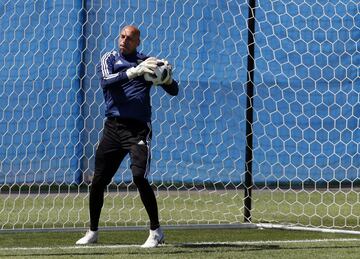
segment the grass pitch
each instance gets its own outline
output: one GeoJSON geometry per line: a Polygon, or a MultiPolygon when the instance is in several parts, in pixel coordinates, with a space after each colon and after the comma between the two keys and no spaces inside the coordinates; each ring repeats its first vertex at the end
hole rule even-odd
{"type": "Polygon", "coordinates": [[[75,241],[85,233],[79,232],[8,232],[0,235],[0,257],[33,258],[281,258],[359,258],[360,250],[360,236],[354,235],[336,234],[296,231],[247,229],[223,229],[175,230],[165,229],[166,239],[166,245],[153,249],[142,249],[138,246],[143,243],[147,236],[147,231],[104,231],[100,232],[99,244],[83,247],[74,245],[75,241]]]}
{"type": "MultiPolygon", "coordinates": [[[[353,230],[360,230],[360,191],[353,189],[337,191],[325,190],[287,190],[277,189],[253,191],[252,218],[252,223],[287,223],[300,224],[306,226],[314,226],[338,228],[347,228],[353,230]]],[[[0,229],[25,228],[85,228],[89,225],[88,193],[49,193],[33,194],[15,193],[10,195],[0,194],[0,229]]],[[[200,191],[158,191],[157,196],[161,225],[216,224],[236,224],[244,222],[243,192],[239,190],[209,190],[200,191]]],[[[145,226],[148,222],[147,214],[136,191],[129,192],[106,192],[105,201],[100,220],[100,226],[110,227],[133,226],[145,226]]]]}
{"type": "MultiPolygon", "coordinates": [[[[243,219],[243,192],[234,190],[228,191],[183,191],[157,192],[159,209],[166,236],[166,245],[154,249],[144,250],[139,247],[145,240],[148,234],[147,230],[139,231],[101,231],[99,244],[86,247],[73,245],[85,232],[12,232],[3,230],[15,228],[39,229],[44,228],[86,228],[89,222],[87,193],[36,194],[32,193],[4,194],[0,195],[0,235],[0,257],[31,258],[205,258],[314,258],[360,258],[360,235],[322,233],[298,231],[246,229],[166,229],[166,225],[241,223],[243,219]]],[[[359,231],[360,193],[352,189],[335,192],[330,190],[258,190],[253,193],[253,206],[252,215],[253,223],[266,222],[283,222],[299,224],[307,226],[335,227],[359,231]]],[[[146,226],[148,218],[137,192],[107,192],[100,222],[100,227],[146,226]]]]}

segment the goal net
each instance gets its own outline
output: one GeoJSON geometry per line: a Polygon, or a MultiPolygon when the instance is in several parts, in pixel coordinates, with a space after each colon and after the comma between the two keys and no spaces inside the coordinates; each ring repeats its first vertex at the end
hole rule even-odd
{"type": "MultiPolygon", "coordinates": [[[[157,196],[161,223],[165,226],[204,225],[237,225],[245,222],[282,224],[295,226],[358,230],[360,225],[360,105],[359,2],[354,0],[327,1],[317,0],[257,1],[253,10],[247,1],[213,1],[207,0],[165,1],[64,1],[5,1],[0,3],[0,134],[0,229],[54,229],[85,228],[89,225],[88,202],[96,146],[101,136],[104,119],[103,97],[95,67],[104,53],[117,48],[117,39],[121,26],[134,23],[141,31],[142,42],[139,48],[142,53],[168,59],[174,68],[174,78],[179,81],[180,91],[178,97],[170,97],[160,88],[152,87],[153,130],[151,174],[149,178],[157,196]],[[251,134],[252,138],[251,185],[245,186],[247,136],[246,132],[247,112],[252,108],[251,134]],[[249,14],[255,15],[254,53],[249,53],[249,14]],[[247,107],[247,86],[252,72],[254,86],[251,107],[247,107]],[[244,197],[251,201],[251,217],[244,218],[244,197]],[[255,68],[249,72],[249,62],[253,62],[255,68]]],[[[148,218],[132,181],[129,160],[125,160],[106,191],[99,227],[142,227],[148,225],[148,218]]]]}

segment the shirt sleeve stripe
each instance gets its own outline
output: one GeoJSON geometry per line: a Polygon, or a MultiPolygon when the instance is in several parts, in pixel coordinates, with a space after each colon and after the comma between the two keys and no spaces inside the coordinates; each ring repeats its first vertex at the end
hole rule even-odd
{"type": "Polygon", "coordinates": [[[107,53],[103,56],[101,60],[101,64],[102,74],[105,80],[109,75],[109,71],[107,61],[111,54],[111,52],[109,52],[107,53]]]}

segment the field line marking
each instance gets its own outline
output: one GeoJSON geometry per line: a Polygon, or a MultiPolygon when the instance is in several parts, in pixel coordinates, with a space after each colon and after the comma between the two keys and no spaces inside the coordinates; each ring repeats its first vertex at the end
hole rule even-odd
{"type": "Polygon", "coordinates": [[[227,244],[232,245],[230,244],[239,245],[248,245],[275,244],[296,243],[315,243],[336,242],[360,242],[360,238],[339,238],[337,239],[310,239],[290,240],[278,240],[258,241],[244,241],[224,242],[207,242],[187,243],[183,243],[186,245],[225,245],[227,244]]]}
{"type": "MultiPolygon", "coordinates": [[[[280,244],[303,243],[315,243],[338,242],[360,242],[360,238],[340,238],[338,239],[316,239],[294,240],[276,240],[270,241],[272,240],[266,241],[245,241],[223,242],[202,242],[184,243],[166,244],[161,246],[172,247],[170,246],[176,247],[187,246],[224,245],[247,245],[280,244]]],[[[140,248],[141,245],[129,244],[127,245],[97,245],[79,246],[73,245],[75,246],[43,247],[10,247],[0,248],[0,251],[5,251],[10,250],[14,251],[29,250],[53,250],[57,249],[59,250],[94,249],[108,249],[131,248],[140,248]]]]}

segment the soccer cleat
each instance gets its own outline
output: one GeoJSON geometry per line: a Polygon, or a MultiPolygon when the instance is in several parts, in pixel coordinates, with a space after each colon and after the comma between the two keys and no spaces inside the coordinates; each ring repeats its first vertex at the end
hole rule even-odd
{"type": "Polygon", "coordinates": [[[142,248],[152,248],[157,247],[159,244],[163,244],[165,241],[165,236],[160,227],[155,230],[150,230],[150,232],[149,236],[146,241],[141,247],[142,248]]]}
{"type": "Polygon", "coordinates": [[[98,231],[94,231],[88,230],[85,235],[85,236],[80,239],[76,242],[76,245],[85,245],[90,244],[97,243],[98,237],[98,231]]]}

